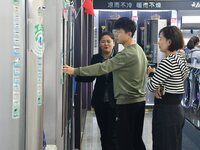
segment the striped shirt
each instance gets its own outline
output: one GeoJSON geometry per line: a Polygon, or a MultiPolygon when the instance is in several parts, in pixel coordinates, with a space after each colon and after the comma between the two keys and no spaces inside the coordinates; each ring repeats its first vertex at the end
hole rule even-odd
{"type": "Polygon", "coordinates": [[[187,63],[184,57],[179,54],[170,54],[170,55],[163,59],[160,63],[153,77],[148,81],[147,88],[152,92],[156,90],[160,85],[164,86],[165,90],[165,92],[175,94],[180,94],[184,93],[184,81],[186,78],[188,74],[188,68],[187,63]]]}

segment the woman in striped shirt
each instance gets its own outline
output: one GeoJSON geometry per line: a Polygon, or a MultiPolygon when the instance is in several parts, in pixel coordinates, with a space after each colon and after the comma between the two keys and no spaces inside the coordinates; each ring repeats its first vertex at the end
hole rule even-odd
{"type": "MultiPolygon", "coordinates": [[[[147,86],[150,91],[155,92],[155,96],[152,125],[153,145],[153,150],[182,150],[182,130],[184,123],[185,117],[184,119],[184,114],[182,106],[180,105],[183,93],[184,93],[184,80],[186,79],[188,72],[187,62],[186,62],[185,58],[178,53],[178,50],[183,48],[184,45],[183,36],[181,32],[177,27],[173,26],[167,26],[160,30],[159,35],[160,37],[159,42],[159,46],[160,50],[166,54],[166,58],[161,61],[152,78],[148,82],[147,86]]],[[[153,70],[150,66],[148,69],[148,73],[151,73],[153,70]]]]}

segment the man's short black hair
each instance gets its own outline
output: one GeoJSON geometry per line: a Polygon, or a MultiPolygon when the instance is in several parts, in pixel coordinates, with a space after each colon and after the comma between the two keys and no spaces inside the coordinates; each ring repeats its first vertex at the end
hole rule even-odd
{"type": "Polygon", "coordinates": [[[132,38],[136,30],[136,23],[132,20],[127,17],[122,17],[120,18],[116,21],[114,25],[114,29],[122,29],[127,33],[128,32],[132,32],[132,38]]]}

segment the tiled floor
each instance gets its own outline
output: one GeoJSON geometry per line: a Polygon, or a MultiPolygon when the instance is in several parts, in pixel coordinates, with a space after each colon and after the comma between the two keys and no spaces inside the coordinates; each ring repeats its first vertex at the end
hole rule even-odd
{"type": "MultiPolygon", "coordinates": [[[[82,150],[101,150],[100,137],[99,128],[98,128],[95,115],[93,111],[88,111],[86,121],[85,129],[82,142],[82,150]]],[[[143,137],[147,150],[151,150],[152,141],[151,132],[151,125],[152,113],[150,112],[146,112],[145,117],[144,130],[143,137]]]]}
{"type": "Polygon", "coordinates": [[[48,146],[44,149],[47,150],[57,150],[57,149],[56,145],[46,145],[48,146]]]}
{"type": "Polygon", "coordinates": [[[99,129],[97,123],[94,111],[88,111],[87,114],[85,128],[82,141],[82,149],[80,150],[93,150],[95,147],[95,150],[101,150],[100,137],[99,129]]]}
{"type": "MultiPolygon", "coordinates": [[[[101,150],[100,139],[99,129],[98,128],[94,112],[93,111],[89,111],[87,114],[85,129],[83,138],[82,143],[82,149],[80,150],[101,150]]],[[[143,132],[143,136],[144,142],[146,146],[146,150],[152,150],[152,136],[151,132],[152,124],[151,125],[152,117],[152,112],[146,112],[145,115],[144,128],[143,132]]],[[[199,141],[196,139],[194,137],[193,131],[190,135],[191,129],[192,128],[188,129],[187,130],[186,125],[183,129],[183,141],[182,150],[200,150],[199,146],[195,142],[199,141]],[[189,135],[188,133],[189,131],[189,135]],[[196,140],[198,141],[195,141],[196,140]]],[[[195,132],[197,132],[196,129],[195,132]]],[[[198,137],[199,139],[199,136],[198,137]]]]}

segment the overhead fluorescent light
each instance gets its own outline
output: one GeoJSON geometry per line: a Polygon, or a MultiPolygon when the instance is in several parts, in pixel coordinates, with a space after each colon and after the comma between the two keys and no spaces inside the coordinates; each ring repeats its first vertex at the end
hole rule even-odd
{"type": "Polygon", "coordinates": [[[182,23],[200,23],[200,16],[182,16],[182,23]]]}

